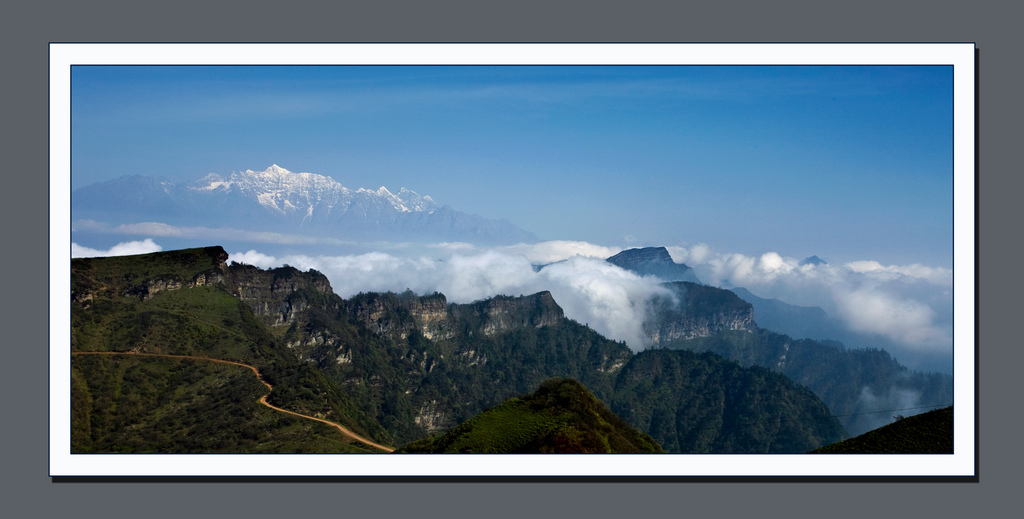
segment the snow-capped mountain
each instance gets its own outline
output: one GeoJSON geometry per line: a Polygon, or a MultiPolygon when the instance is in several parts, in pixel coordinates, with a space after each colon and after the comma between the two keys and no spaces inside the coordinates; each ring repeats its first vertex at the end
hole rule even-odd
{"type": "Polygon", "coordinates": [[[275,164],[266,170],[258,172],[251,170],[232,173],[228,180],[211,173],[188,188],[193,191],[199,193],[234,194],[257,202],[271,212],[283,215],[299,215],[311,219],[315,213],[344,213],[355,203],[357,207],[369,205],[383,207],[388,205],[399,213],[417,211],[431,213],[439,207],[429,196],[422,196],[403,187],[396,196],[383,186],[375,191],[364,189],[350,190],[329,177],[310,173],[293,173],[275,164]]]}
{"type": "Polygon", "coordinates": [[[148,177],[132,176],[81,188],[72,194],[72,218],[76,220],[89,219],[114,225],[144,222],[157,222],[171,225],[234,228],[243,230],[328,236],[348,240],[463,241],[485,243],[512,243],[536,241],[536,237],[504,220],[492,220],[459,212],[438,204],[430,197],[402,187],[396,195],[383,186],[375,190],[347,188],[330,177],[311,173],[294,173],[275,164],[262,171],[235,172],[226,177],[212,173],[192,183],[181,185],[148,177]]]}

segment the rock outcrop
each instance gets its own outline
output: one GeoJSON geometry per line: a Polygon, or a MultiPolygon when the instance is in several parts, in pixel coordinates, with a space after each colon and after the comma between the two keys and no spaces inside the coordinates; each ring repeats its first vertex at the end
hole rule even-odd
{"type": "Polygon", "coordinates": [[[753,310],[751,305],[729,291],[688,282],[665,283],[675,298],[658,297],[653,300],[653,318],[644,323],[643,328],[646,334],[652,339],[654,346],[664,346],[673,341],[709,337],[728,330],[741,330],[751,332],[758,330],[753,318],[753,310]]]}
{"type": "Polygon", "coordinates": [[[485,335],[490,336],[521,327],[539,328],[556,324],[564,318],[564,313],[554,300],[550,292],[543,291],[532,295],[516,297],[500,296],[474,303],[462,305],[453,305],[452,313],[460,318],[476,323],[476,329],[485,335]]]}
{"type": "Polygon", "coordinates": [[[337,308],[340,298],[332,302],[330,296],[334,294],[326,276],[314,270],[303,272],[289,266],[268,270],[263,270],[256,267],[234,263],[230,269],[230,288],[233,294],[246,303],[257,317],[270,326],[285,326],[296,322],[297,316],[307,309],[314,301],[337,308]]]}

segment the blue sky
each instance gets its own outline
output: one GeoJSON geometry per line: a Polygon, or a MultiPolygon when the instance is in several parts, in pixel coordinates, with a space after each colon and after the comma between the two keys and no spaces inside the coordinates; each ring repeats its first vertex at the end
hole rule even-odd
{"type": "Polygon", "coordinates": [[[275,163],[292,171],[328,175],[349,188],[405,187],[461,211],[509,220],[547,240],[577,240],[612,246],[709,244],[717,250],[759,255],[771,251],[798,258],[816,254],[834,262],[870,260],[952,268],[952,67],[475,67],[222,67],[74,66],[72,74],[72,189],[133,173],[189,182],[212,172],[224,175],[244,169],[262,170],[275,163]]]}

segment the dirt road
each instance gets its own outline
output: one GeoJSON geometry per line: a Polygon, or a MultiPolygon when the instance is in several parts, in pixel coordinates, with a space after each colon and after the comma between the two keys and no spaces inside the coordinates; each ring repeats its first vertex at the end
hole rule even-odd
{"type": "Polygon", "coordinates": [[[274,386],[266,382],[256,367],[242,363],[233,361],[197,356],[125,352],[108,352],[91,351],[87,352],[72,352],[72,355],[115,355],[144,356],[200,360],[241,366],[252,370],[260,381],[268,388],[269,392],[260,398],[260,403],[274,410],[299,417],[324,423],[335,427],[343,434],[360,442],[388,452],[393,452],[394,449],[374,442],[358,435],[341,425],[327,420],[294,412],[280,408],[268,403],[266,400],[274,386]]]}

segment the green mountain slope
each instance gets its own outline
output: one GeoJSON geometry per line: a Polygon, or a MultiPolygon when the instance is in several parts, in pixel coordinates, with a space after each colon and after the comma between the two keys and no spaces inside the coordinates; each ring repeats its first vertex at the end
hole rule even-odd
{"type": "Polygon", "coordinates": [[[946,374],[914,372],[901,365],[884,350],[872,349],[845,349],[839,344],[805,339],[796,339],[767,330],[759,330],[754,333],[735,331],[725,331],[714,336],[673,342],[667,347],[700,352],[712,352],[738,362],[744,366],[761,366],[782,374],[814,391],[842,421],[848,432],[854,435],[869,431],[883,425],[891,415],[891,409],[933,405],[945,405],[952,402],[952,378],[946,374]]]}
{"type": "Polygon", "coordinates": [[[396,451],[407,453],[659,453],[664,452],[651,437],[636,430],[614,414],[579,383],[571,379],[551,379],[546,381],[532,394],[507,400],[497,406],[488,409],[443,435],[413,442],[396,451]]]}
{"type": "Polygon", "coordinates": [[[842,439],[846,434],[814,394],[789,382],[784,376],[758,368],[746,368],[715,355],[688,355],[686,351],[654,350],[635,355],[622,343],[608,340],[587,327],[564,317],[548,292],[515,298],[499,297],[470,304],[447,304],[442,294],[419,296],[409,293],[361,294],[332,308],[333,315],[320,315],[313,300],[291,303],[306,308],[307,321],[299,316],[286,335],[297,353],[315,362],[327,375],[340,381],[367,412],[399,439],[408,442],[448,430],[508,398],[527,393],[549,377],[577,379],[636,428],[650,435],[670,452],[802,452],[842,439]],[[725,386],[751,389],[713,404],[718,421],[696,422],[683,411],[725,386]],[[801,423],[800,427],[772,427],[770,432],[746,435],[723,429],[725,421],[744,422],[801,423]],[[675,364],[650,374],[643,381],[627,380],[628,373],[644,372],[648,359],[675,364]],[[672,369],[703,373],[691,383],[659,377],[672,369]],[[671,427],[664,426],[669,414],[666,402],[690,402],[672,410],[671,427]],[[660,385],[657,393],[635,387],[639,383],[660,385]],[[700,433],[688,430],[700,426],[700,433]],[[774,405],[776,396],[783,405],[774,405]]]}
{"type": "MultiPolygon", "coordinates": [[[[450,304],[442,294],[360,294],[346,301],[333,293],[325,276],[315,271],[301,272],[289,266],[268,270],[227,262],[222,248],[215,247],[128,257],[74,260],[72,267],[72,350],[194,355],[240,362],[256,367],[274,388],[268,400],[275,406],[333,421],[379,443],[398,445],[442,433],[509,398],[529,393],[550,377],[577,379],[617,414],[673,452],[804,452],[845,437],[815,396],[777,374],[746,368],[717,356],[662,350],[634,355],[624,343],[608,340],[588,327],[566,318],[549,292],[517,297],[501,296],[469,304],[450,304]],[[765,431],[737,432],[732,427],[752,422],[765,431]],[[774,426],[797,422],[801,427],[774,426]],[[708,419],[692,418],[692,410],[708,419]]],[[[152,389],[127,374],[76,354],[75,428],[80,448],[113,449],[119,434],[140,434],[138,423],[158,423],[175,407],[166,403],[179,393],[185,403],[201,401],[202,384],[177,386],[170,361],[153,373],[152,389]],[[112,386],[124,389],[114,411],[106,394],[112,386]]],[[[228,426],[182,429],[172,421],[167,430],[223,433],[228,426]]],[[[242,452],[262,443],[231,443],[242,452]]],[[[240,394],[231,400],[252,402],[253,393],[240,394]]],[[[695,307],[689,315],[716,318],[695,307]]],[[[285,452],[292,447],[282,441],[276,448],[285,452]]],[[[256,435],[263,438],[277,433],[266,431],[256,435]]],[[[186,451],[191,446],[166,447],[186,451]]]]}
{"type": "Polygon", "coordinates": [[[843,454],[952,454],[954,433],[953,424],[953,406],[936,410],[900,419],[890,424],[855,437],[814,450],[812,453],[843,454]]]}
{"type": "Polygon", "coordinates": [[[72,452],[122,453],[282,453],[373,452],[358,443],[352,443],[328,425],[295,417],[272,410],[258,403],[267,389],[248,368],[198,360],[120,355],[77,355],[73,357],[72,376],[72,452]]]}
{"type": "Polygon", "coordinates": [[[803,445],[825,445],[845,436],[845,431],[829,410],[811,391],[781,375],[759,367],[744,368],[715,354],[667,350],[648,350],[638,354],[619,375],[615,392],[610,401],[610,408],[622,418],[653,437],[669,452],[705,453],[804,453],[803,445]]]}
{"type": "MultiPolygon", "coordinates": [[[[238,362],[254,366],[274,388],[267,402],[285,409],[334,421],[362,435],[391,442],[386,430],[362,412],[335,382],[291,353],[283,342],[232,293],[229,272],[224,261],[228,256],[218,247],[123,257],[78,259],[72,261],[71,352],[124,352],[171,355],[191,355],[238,362]]],[[[116,358],[73,355],[73,425],[76,452],[156,451],[163,452],[243,452],[268,450],[329,452],[363,450],[339,444],[348,443],[338,432],[314,423],[298,426],[324,437],[285,441],[295,421],[263,406],[257,401],[267,390],[250,369],[228,366],[210,366],[208,362],[152,357],[116,358]],[[248,441],[224,439],[245,434],[248,441]],[[173,409],[178,416],[165,420],[173,409]],[[190,409],[210,411],[191,414],[190,409]],[[138,437],[150,437],[140,443],[138,437]]]]}
{"type": "Polygon", "coordinates": [[[914,372],[901,365],[885,351],[877,348],[847,349],[840,342],[798,339],[761,328],[754,322],[752,306],[731,291],[689,283],[664,283],[677,297],[655,299],[653,316],[643,327],[659,347],[712,352],[748,367],[760,366],[782,374],[809,388],[823,400],[851,434],[859,434],[883,425],[893,409],[947,405],[952,402],[952,377],[946,374],[914,372]]]}

